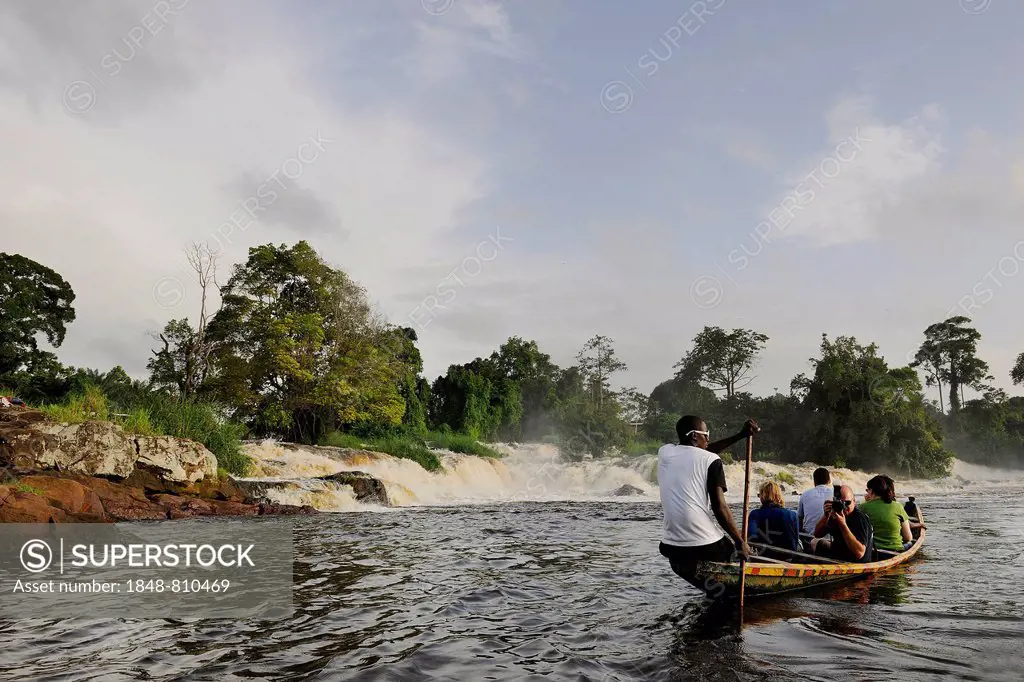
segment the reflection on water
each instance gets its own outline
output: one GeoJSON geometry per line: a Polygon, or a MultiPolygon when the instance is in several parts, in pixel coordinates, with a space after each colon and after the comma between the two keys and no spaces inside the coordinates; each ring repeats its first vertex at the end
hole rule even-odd
{"type": "Polygon", "coordinates": [[[1024,563],[985,561],[1023,543],[1020,492],[923,499],[929,519],[929,540],[915,564],[885,574],[783,596],[748,600],[744,632],[737,636],[733,608],[724,602],[707,606],[701,594],[673,575],[657,550],[661,515],[656,503],[558,503],[402,510],[395,513],[295,518],[295,613],[288,621],[0,621],[0,637],[5,643],[0,679],[105,680],[400,680],[546,680],[891,679],[895,672],[910,679],[1018,679],[1024,658],[1016,643],[1024,628],[1021,612],[1024,563]]]}

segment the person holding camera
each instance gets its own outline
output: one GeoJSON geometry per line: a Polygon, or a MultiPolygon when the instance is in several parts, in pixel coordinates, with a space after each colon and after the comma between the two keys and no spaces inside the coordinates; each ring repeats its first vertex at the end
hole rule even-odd
{"type": "Polygon", "coordinates": [[[873,528],[867,516],[856,507],[855,495],[849,486],[843,485],[839,490],[835,499],[824,503],[824,513],[815,528],[811,547],[814,554],[845,562],[853,563],[870,562],[873,558],[873,528]],[[830,534],[831,540],[824,538],[830,534]]]}

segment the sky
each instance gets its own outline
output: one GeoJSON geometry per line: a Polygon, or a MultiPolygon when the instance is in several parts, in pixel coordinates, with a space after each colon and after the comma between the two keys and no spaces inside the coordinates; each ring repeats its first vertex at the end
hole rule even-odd
{"type": "Polygon", "coordinates": [[[647,391],[667,378],[703,325],[757,329],[770,337],[748,390],[761,394],[781,390],[817,356],[822,333],[876,343],[891,365],[906,365],[928,325],[957,313],[972,317],[997,385],[1010,390],[1009,370],[1024,347],[1024,229],[1024,137],[1023,4],[1001,0],[940,0],[766,3],[738,0],[626,3],[472,0],[151,1],[7,0],[0,9],[0,249],[22,254],[58,271],[74,287],[77,317],[57,355],[67,364],[105,369],[117,365],[142,378],[155,334],[170,318],[195,317],[201,302],[184,253],[196,241],[218,255],[222,283],[253,245],[306,241],[359,282],[388,321],[417,329],[428,378],[492,351],[513,334],[532,339],[564,367],[593,334],[609,335],[628,370],[617,382],[647,391]]]}

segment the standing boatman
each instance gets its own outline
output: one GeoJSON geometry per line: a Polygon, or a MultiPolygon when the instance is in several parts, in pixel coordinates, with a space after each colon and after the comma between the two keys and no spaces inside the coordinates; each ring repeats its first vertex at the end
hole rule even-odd
{"type": "Polygon", "coordinates": [[[696,416],[686,415],[675,424],[680,444],[666,444],[659,449],[658,480],[664,516],[664,533],[659,548],[661,554],[669,559],[673,572],[685,579],[693,574],[698,561],[730,562],[739,553],[748,558],[752,552],[736,526],[725,499],[727,488],[723,463],[718,453],[761,430],[754,420],[748,420],[741,431],[735,435],[711,444],[709,430],[704,420],[696,416]]]}

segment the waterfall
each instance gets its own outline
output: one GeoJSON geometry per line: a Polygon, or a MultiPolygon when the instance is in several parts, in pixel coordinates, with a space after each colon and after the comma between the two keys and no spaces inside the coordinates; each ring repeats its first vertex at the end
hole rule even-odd
{"type": "MultiPolygon", "coordinates": [[[[432,505],[457,505],[531,501],[658,501],[657,454],[568,462],[561,460],[557,447],[546,444],[493,445],[504,455],[500,460],[437,450],[443,469],[430,473],[415,462],[375,452],[264,441],[243,446],[254,463],[254,474],[246,481],[267,483],[265,496],[273,502],[311,505],[325,511],[381,510],[385,508],[358,502],[351,487],[317,479],[343,471],[362,471],[383,482],[393,507],[432,505]]],[[[939,480],[898,480],[899,495],[960,490],[966,488],[1024,484],[1024,472],[1009,472],[955,461],[952,476],[939,480]]],[[[780,483],[788,500],[812,486],[813,464],[779,464],[755,461],[751,473],[752,498],[763,481],[773,479],[780,483]]],[[[730,502],[742,499],[744,472],[743,464],[735,461],[725,467],[730,502]]],[[[858,495],[873,474],[832,467],[835,483],[850,484],[858,495]]]]}

